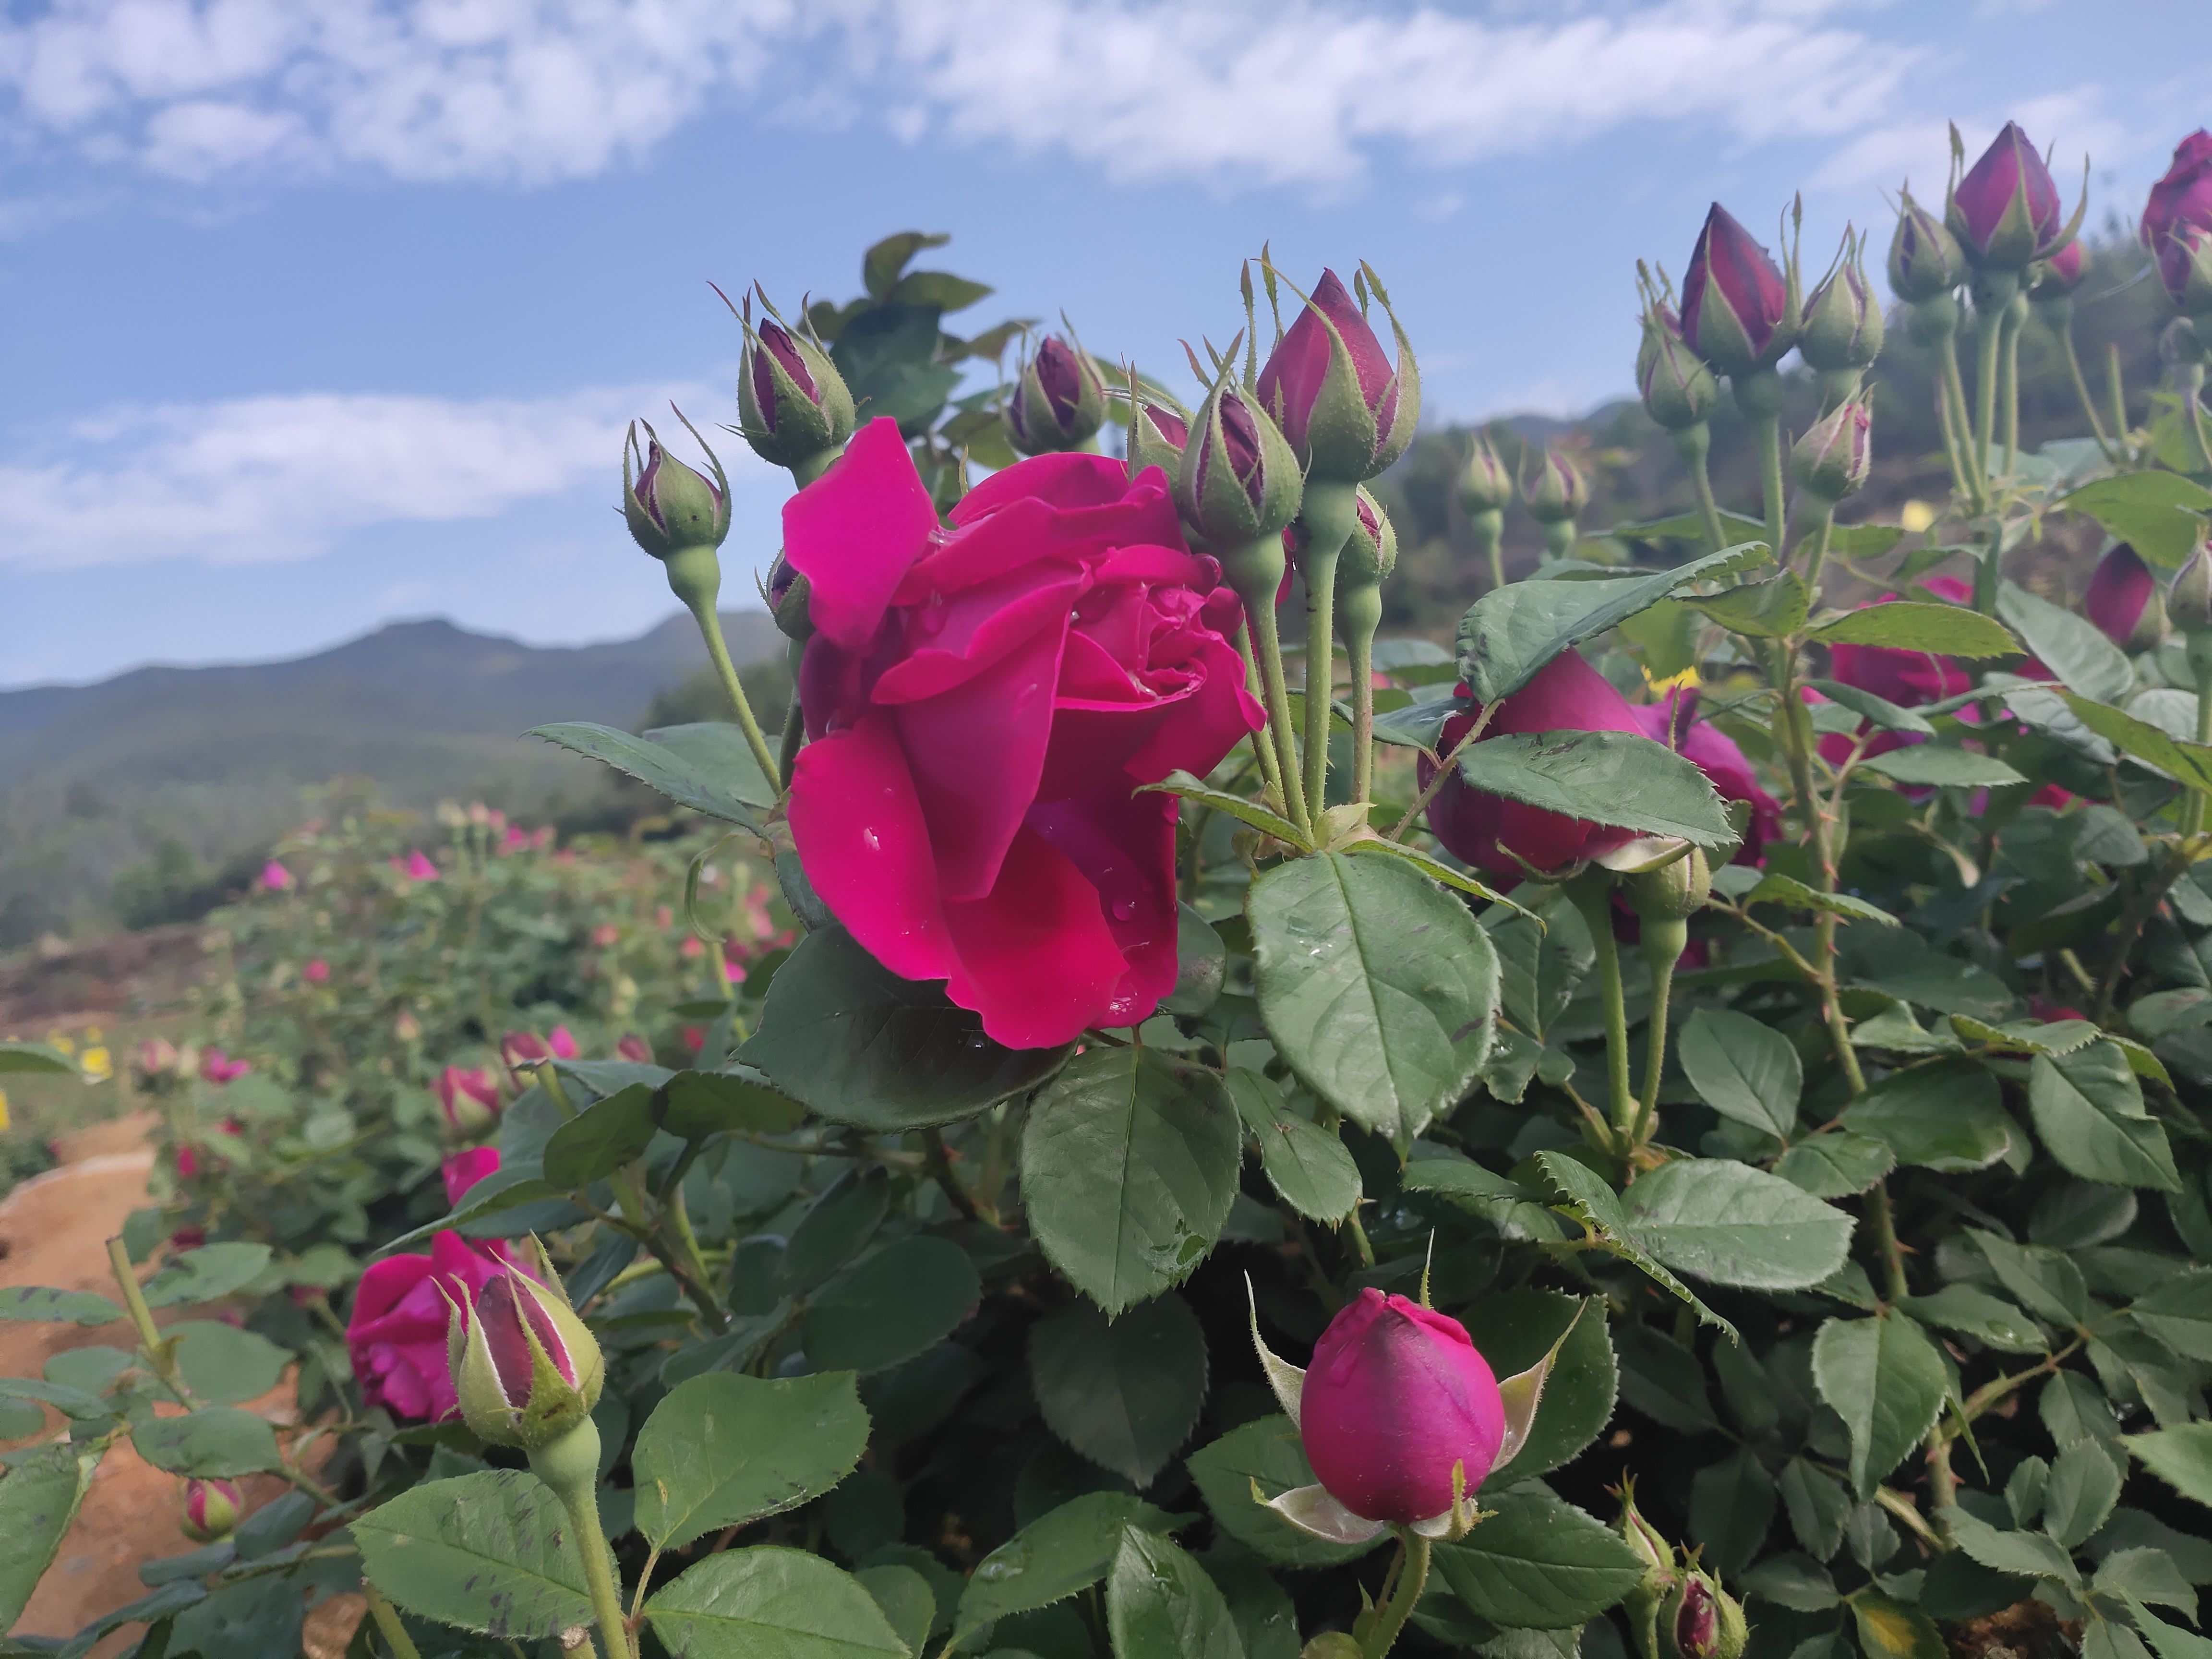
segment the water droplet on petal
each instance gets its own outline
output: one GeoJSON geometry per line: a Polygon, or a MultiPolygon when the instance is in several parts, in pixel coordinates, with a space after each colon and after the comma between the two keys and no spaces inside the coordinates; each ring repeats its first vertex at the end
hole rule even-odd
{"type": "Polygon", "coordinates": [[[863,843],[871,853],[880,853],[883,849],[880,837],[878,831],[872,827],[864,827],[860,832],[863,843]]]}

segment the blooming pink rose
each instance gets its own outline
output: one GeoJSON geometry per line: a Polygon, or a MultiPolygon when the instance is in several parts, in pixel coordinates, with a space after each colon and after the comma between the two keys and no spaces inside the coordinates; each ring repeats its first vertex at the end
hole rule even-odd
{"type": "Polygon", "coordinates": [[[603,948],[612,946],[619,941],[619,929],[613,923],[601,923],[594,930],[592,936],[592,942],[594,946],[603,948]]]}
{"type": "Polygon", "coordinates": [[[309,960],[304,966],[302,971],[303,977],[307,982],[319,985],[327,982],[331,975],[331,969],[326,959],[317,957],[309,960]]]}
{"type": "Polygon", "coordinates": [[[382,1407],[401,1420],[435,1420],[455,1415],[459,1402],[447,1366],[448,1297],[456,1304],[469,1305],[489,1279],[509,1269],[503,1246],[471,1243],[449,1229],[434,1235],[431,1254],[392,1255],[371,1263],[358,1283],[347,1333],[349,1358],[367,1406],[382,1407]]]}
{"type": "Polygon", "coordinates": [[[198,1154],[195,1149],[188,1145],[176,1148],[176,1163],[179,1174],[185,1179],[191,1179],[198,1174],[200,1166],[198,1154]]]}
{"type": "MultiPolygon", "coordinates": [[[[1942,700],[1968,690],[1972,683],[1966,670],[1948,656],[1874,646],[1840,644],[1830,647],[1830,674],[1834,679],[1908,708],[1942,700]]],[[[1972,602],[1972,587],[1958,577],[1933,577],[1920,584],[1942,600],[1963,605],[1972,602]]],[[[1882,732],[1867,743],[1865,754],[1873,756],[1924,741],[1911,733],[1882,732]]],[[[1833,764],[1842,764],[1849,757],[1856,739],[1841,733],[1832,733],[1820,738],[1820,753],[1833,764]]],[[[1806,692],[1807,702],[1820,701],[1816,692],[1806,692]]],[[[1899,595],[1886,595],[1875,604],[1893,602],[1899,595]]],[[[1859,731],[1863,738],[1870,728],[1863,721],[1859,731]]]]}
{"type": "MultiPolygon", "coordinates": [[[[1547,872],[1613,851],[1636,837],[1631,830],[1596,824],[1477,791],[1465,783],[1455,769],[1434,797],[1428,811],[1429,826],[1446,848],[1462,861],[1506,880],[1520,880],[1534,870],[1547,872]]],[[[1503,700],[1478,743],[1502,736],[1557,731],[1608,731],[1644,733],[1638,711],[1571,647],[1547,664],[1526,685],[1503,700]]],[[[1447,754],[1461,741],[1480,712],[1479,707],[1445,723],[1437,752],[1447,754]]],[[[1436,769],[1424,757],[1418,763],[1419,784],[1425,789],[1436,769]]]]}
{"type": "Polygon", "coordinates": [[[518,825],[510,824],[506,829],[502,842],[503,850],[510,853],[526,848],[530,845],[530,836],[518,825]]]}
{"type": "Polygon", "coordinates": [[[269,891],[282,891],[294,885],[295,878],[286,866],[277,860],[272,860],[265,864],[258,879],[259,884],[269,891]]]}
{"type": "Polygon", "coordinates": [[[1370,1520],[1407,1523],[1436,1518],[1452,1510],[1454,1466],[1464,1466],[1464,1491],[1471,1495],[1490,1473],[1504,1440],[1504,1405],[1491,1368],[1459,1322],[1404,1297],[1367,1287],[1334,1317],[1316,1344],[1303,1386],[1299,1416],[1303,1446],[1320,1484],[1352,1513],[1370,1520]]]}
{"type": "Polygon", "coordinates": [[[501,1168],[501,1153],[495,1146],[481,1146],[448,1155],[442,1160],[441,1172],[449,1208],[458,1205],[463,1196],[473,1187],[501,1168]]]}
{"type": "Polygon", "coordinates": [[[678,946],[679,957],[685,960],[695,960],[704,955],[705,944],[695,934],[686,936],[678,946]]]}
{"type": "Polygon", "coordinates": [[[199,1074],[204,1080],[217,1085],[226,1085],[252,1070],[250,1062],[229,1058],[222,1049],[211,1047],[203,1051],[199,1065],[199,1074]]]}
{"type": "Polygon", "coordinates": [[[1756,864],[1764,846],[1780,834],[1781,804],[1761,787],[1748,761],[1735,741],[1709,722],[1697,720],[1698,690],[1676,687],[1659,703],[1632,709],[1644,735],[1671,747],[1701,769],[1723,799],[1749,802],[1753,811],[1743,843],[1735,857],[1736,862],[1756,864]]]}
{"type": "Polygon", "coordinates": [[[439,879],[439,872],[435,865],[420,848],[412,849],[404,862],[394,859],[394,865],[410,880],[427,881],[439,879]]]}
{"type": "Polygon", "coordinates": [[[817,892],[861,944],[896,975],[947,982],[952,1001],[979,1012],[989,1036],[1012,1047],[1058,1045],[1092,1025],[1129,1025],[1150,1015],[1176,977],[1176,800],[1134,791],[1180,769],[1203,776],[1263,717],[1229,639],[1241,611],[1213,562],[1189,553],[1163,475],[1149,468],[1133,482],[1116,461],[1085,453],[1040,456],[1003,470],[969,492],[943,530],[894,422],[880,418],[860,432],[840,462],[785,507],[786,556],[811,581],[813,634],[799,678],[809,743],[795,765],[788,812],[795,842],[817,892]]]}

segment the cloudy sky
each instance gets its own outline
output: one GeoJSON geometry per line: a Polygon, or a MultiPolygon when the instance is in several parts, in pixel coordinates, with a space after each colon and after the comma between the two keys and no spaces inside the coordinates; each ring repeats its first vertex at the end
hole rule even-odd
{"type": "MultiPolygon", "coordinates": [[[[2091,157],[2093,219],[2133,215],[2180,134],[2212,120],[2212,46],[2197,0],[10,0],[0,29],[0,685],[95,678],[146,660],[197,662],[297,655],[393,618],[434,615],[539,642],[636,633],[672,603],[613,514],[621,423],[678,399],[700,422],[732,419],[737,331],[706,283],[848,295],[865,243],[906,227],[952,233],[939,263],[1000,290],[955,324],[1068,312],[1094,349],[1169,372],[1181,337],[1235,331],[1237,262],[1267,240],[1291,272],[1368,258],[1383,273],[1419,350],[1431,419],[1582,409],[1629,386],[1635,258],[1681,264],[1710,198],[1763,228],[1802,189],[1808,261],[1823,264],[1848,219],[1881,226],[1900,180],[1940,197],[1950,118],[1977,149],[2009,115],[2073,178],[2091,157]]],[[[738,509],[731,586],[773,551],[783,483],[730,441],[738,509]]]]}

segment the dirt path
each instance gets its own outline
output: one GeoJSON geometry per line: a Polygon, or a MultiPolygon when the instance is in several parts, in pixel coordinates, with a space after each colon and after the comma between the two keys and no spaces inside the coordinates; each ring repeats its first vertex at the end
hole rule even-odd
{"type": "MultiPolygon", "coordinates": [[[[0,1288],[30,1284],[113,1294],[105,1241],[120,1231],[128,1212],[143,1204],[154,1155],[143,1142],[152,1115],[143,1114],[86,1127],[63,1138],[61,1166],[19,1187],[0,1203],[0,1288]]],[[[193,1548],[179,1530],[177,1478],[143,1463],[126,1441],[111,1450],[98,1471],[80,1515],[15,1628],[25,1633],[63,1636],[146,1593],[136,1573],[141,1562],[193,1548]]],[[[0,1321],[0,1375],[38,1376],[54,1353],[91,1345],[128,1346],[134,1341],[127,1324],[98,1328],[0,1321]]],[[[311,1621],[310,1652],[341,1652],[359,1616],[358,1598],[340,1596],[311,1621]]],[[[248,1407],[274,1417],[289,1417],[289,1384],[248,1407]]],[[[265,1502],[284,1489],[282,1482],[266,1478],[243,1483],[250,1505],[265,1502]]],[[[130,1645],[140,1626],[110,1637],[92,1651],[100,1659],[130,1645]]],[[[49,1430],[59,1430],[60,1419],[49,1413],[49,1430]]]]}

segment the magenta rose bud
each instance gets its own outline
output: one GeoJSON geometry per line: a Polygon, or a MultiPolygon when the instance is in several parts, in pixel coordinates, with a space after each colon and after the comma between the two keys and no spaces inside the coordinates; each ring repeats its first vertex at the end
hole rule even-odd
{"type": "Polygon", "coordinates": [[[245,1500],[240,1489],[233,1481],[223,1479],[194,1477],[184,1481],[181,1504],[180,1531],[195,1544],[210,1544],[230,1535],[244,1514],[245,1500]]]}
{"type": "Polygon", "coordinates": [[[1701,231],[1683,280],[1680,321],[1683,337],[1716,372],[1735,377],[1774,364],[1794,342],[1789,281],[1765,248],[1717,202],[1701,231]]]}
{"type": "Polygon", "coordinates": [[[450,1127],[459,1136],[473,1137],[483,1134],[497,1121],[501,1097],[496,1082],[486,1071],[447,1066],[433,1084],[442,1113],[450,1127]]]}
{"type": "Polygon", "coordinates": [[[1133,479],[1148,468],[1158,467],[1170,482],[1180,470],[1181,459],[1188,439],[1188,420],[1181,410],[1139,395],[1133,408],[1130,428],[1127,462],[1129,476],[1133,479]]]}
{"type": "Polygon", "coordinates": [[[752,330],[750,296],[742,320],[747,337],[740,369],[738,392],[741,435],[763,460],[791,469],[802,484],[811,480],[850,437],[856,425],[855,406],[848,387],[828,356],[815,341],[792,333],[772,318],[752,330]]]}
{"type": "Polygon", "coordinates": [[[2212,131],[2199,128],[2178,144],[2167,173],[2153,187],[2138,229],[2142,246],[2154,251],[2178,225],[2191,224],[2212,228],[2212,131]]]}
{"type": "Polygon", "coordinates": [[[1402,453],[1412,436],[1413,421],[1401,421],[1402,395],[1410,386],[1417,413],[1418,381],[1411,378],[1411,362],[1402,349],[1395,368],[1362,308],[1332,270],[1324,270],[1310,301],[1275,347],[1257,376],[1255,389],[1260,401],[1273,416],[1310,477],[1353,483],[1376,475],[1402,453]]]}
{"type": "Polygon", "coordinates": [[[2166,636],[2167,623],[2155,580],[2148,567],[2128,544],[2115,545],[2098,563],[2085,595],[2084,608],[2091,621],[2115,643],[2130,653],[2153,649],[2166,636]]]}
{"type": "Polygon", "coordinates": [[[489,1443],[538,1450],[561,1437],[586,1417],[599,1400],[605,1381],[604,1356],[596,1340],[570,1304],[541,1247],[532,1238],[525,1249],[535,1256],[538,1275],[510,1267],[478,1290],[473,1306],[452,1305],[447,1344],[448,1364],[461,1415],[471,1431],[489,1443]]]}
{"type": "Polygon", "coordinates": [[[1008,434],[1015,448],[1030,456],[1073,451],[1088,445],[1104,422],[1105,392],[1098,371],[1085,352],[1057,337],[1048,337],[1023,370],[1003,411],[1008,434]]]}
{"type": "Polygon", "coordinates": [[[441,1175],[449,1208],[458,1206],[463,1197],[476,1185],[501,1169],[501,1152],[495,1146],[480,1146],[446,1156],[441,1164],[441,1175]]]}
{"type": "Polygon", "coordinates": [[[1976,264],[2017,271],[2054,251],[2064,236],[2063,214],[2058,190],[2046,166],[2017,124],[2008,121],[1988,149],[1966,173],[1954,190],[1946,216],[1949,227],[1976,264]]]}
{"type": "Polygon", "coordinates": [[[1492,1370],[1458,1322],[1401,1297],[1369,1287],[1334,1317],[1316,1344],[1303,1386],[1299,1417],[1304,1448],[1319,1483],[1349,1511],[1367,1520],[1405,1523],[1432,1519],[1453,1510],[1455,1467],[1464,1472],[1461,1491],[1472,1494],[1491,1471],[1506,1431],[1503,1403],[1492,1370]]]}
{"type": "MultiPolygon", "coordinates": [[[[1440,842],[1463,862],[1509,881],[1553,874],[1616,850],[1637,837],[1630,830],[1590,823],[1474,789],[1454,769],[1431,801],[1427,821],[1440,842]]],[[[1477,744],[1498,737],[1556,731],[1608,731],[1643,733],[1636,709],[1571,647],[1553,659],[1522,688],[1504,698],[1477,744]]],[[[1479,707],[1445,723],[1437,751],[1449,755],[1480,714],[1479,707]]],[[[1425,788],[1436,770],[1425,757],[1417,763],[1419,786],[1425,788]]]]}
{"type": "Polygon", "coordinates": [[[1950,229],[1905,191],[1902,196],[1899,222],[1889,252],[1887,270],[1891,287],[1899,299],[1916,305],[1952,294],[1966,277],[1965,254],[1950,229]]]}

